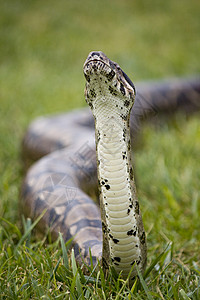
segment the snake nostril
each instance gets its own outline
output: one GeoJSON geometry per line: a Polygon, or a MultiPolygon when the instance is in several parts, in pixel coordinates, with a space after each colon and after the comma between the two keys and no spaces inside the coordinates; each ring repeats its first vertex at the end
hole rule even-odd
{"type": "Polygon", "coordinates": [[[100,53],[95,51],[91,53],[91,56],[100,56],[100,53]]]}

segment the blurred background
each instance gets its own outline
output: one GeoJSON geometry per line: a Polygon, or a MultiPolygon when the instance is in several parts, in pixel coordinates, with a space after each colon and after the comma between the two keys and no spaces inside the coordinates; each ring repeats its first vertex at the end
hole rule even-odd
{"type": "MultiPolygon", "coordinates": [[[[61,112],[85,106],[84,93],[84,79],[82,69],[83,64],[90,50],[101,50],[111,59],[118,62],[123,69],[137,86],[137,81],[163,79],[163,78],[195,76],[200,73],[199,55],[200,51],[200,1],[196,0],[167,1],[123,0],[84,0],[35,1],[19,0],[0,0],[0,139],[0,207],[1,215],[16,223],[18,207],[18,191],[22,180],[20,154],[20,144],[25,130],[30,122],[37,116],[61,112]]],[[[177,136],[167,136],[172,144],[176,143],[177,136]]],[[[138,172],[142,174],[145,162],[141,158],[141,168],[138,172]]],[[[151,146],[157,148],[160,141],[156,139],[151,146]]],[[[186,130],[190,134],[196,125],[191,125],[186,130]]],[[[147,132],[147,139],[153,134],[147,132]]],[[[147,157],[146,155],[141,153],[140,158],[147,157]]],[[[162,149],[167,149],[165,141],[162,149]]],[[[145,187],[149,175],[144,182],[145,187]]]]}

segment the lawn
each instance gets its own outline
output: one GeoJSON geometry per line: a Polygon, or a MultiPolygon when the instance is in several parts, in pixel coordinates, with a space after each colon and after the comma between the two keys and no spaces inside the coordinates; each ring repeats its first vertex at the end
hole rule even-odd
{"type": "Polygon", "coordinates": [[[144,126],[135,156],[138,190],[148,242],[148,273],[137,280],[133,286],[129,286],[119,279],[114,279],[112,273],[106,282],[100,269],[91,269],[88,277],[75,264],[73,252],[67,255],[61,238],[55,243],[47,243],[47,237],[38,239],[31,231],[30,224],[26,222],[23,227],[18,205],[20,187],[23,177],[20,153],[21,140],[29,123],[37,116],[61,112],[85,106],[84,91],[83,64],[90,50],[102,50],[113,60],[118,62],[123,69],[137,85],[137,81],[162,79],[173,77],[188,77],[200,74],[199,54],[200,50],[200,2],[196,0],[169,1],[121,0],[84,0],[36,1],[14,0],[0,0],[0,179],[0,299],[184,299],[200,299],[200,194],[199,190],[200,174],[199,160],[200,146],[200,128],[199,115],[187,117],[179,114],[157,128],[152,125],[144,126]]]}

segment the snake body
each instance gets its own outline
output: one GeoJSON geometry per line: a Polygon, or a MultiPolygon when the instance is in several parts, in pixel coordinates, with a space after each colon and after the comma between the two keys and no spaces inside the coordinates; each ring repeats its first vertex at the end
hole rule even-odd
{"type": "MultiPolygon", "coordinates": [[[[146,266],[146,247],[144,231],[138,203],[136,196],[130,153],[129,118],[135,95],[134,86],[128,77],[117,64],[111,61],[101,52],[91,52],[84,65],[84,71],[86,79],[86,99],[93,113],[95,121],[95,131],[93,117],[87,108],[70,113],[56,116],[37,119],[29,128],[23,142],[23,158],[27,165],[32,161],[38,160],[28,171],[23,183],[21,193],[21,205],[23,213],[34,220],[45,211],[37,227],[43,233],[46,228],[50,228],[53,238],[57,238],[60,231],[66,241],[73,238],[73,245],[77,261],[81,263],[83,258],[88,264],[90,260],[89,253],[91,248],[93,263],[102,259],[105,270],[111,263],[118,273],[123,270],[122,275],[126,277],[133,265],[137,264],[142,272],[146,266]],[[98,173],[101,214],[97,205],[89,196],[96,195],[97,178],[98,173]],[[97,165],[96,160],[95,147],[97,151],[97,165]],[[95,134],[97,146],[95,146],[95,134]]],[[[171,113],[176,110],[184,110],[187,114],[200,109],[199,97],[200,93],[200,80],[182,81],[177,80],[160,84],[143,85],[139,86],[130,119],[131,135],[135,136],[140,126],[140,120],[155,116],[160,112],[171,113]]]]}
{"type": "Polygon", "coordinates": [[[138,201],[136,195],[130,151],[130,136],[129,123],[130,111],[134,102],[135,94],[135,89],[132,83],[117,64],[111,61],[101,52],[93,52],[89,54],[84,66],[84,73],[87,81],[86,88],[86,101],[92,109],[95,121],[97,164],[100,197],[100,201],[103,235],[103,250],[102,257],[104,266],[113,265],[118,273],[123,272],[123,276],[127,276],[135,262],[143,271],[146,263],[146,251],[145,234],[140,213],[138,201]]]}

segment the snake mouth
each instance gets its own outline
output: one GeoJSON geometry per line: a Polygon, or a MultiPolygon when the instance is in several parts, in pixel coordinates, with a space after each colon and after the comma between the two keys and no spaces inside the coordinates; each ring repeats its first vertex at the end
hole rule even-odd
{"type": "Polygon", "coordinates": [[[99,72],[103,76],[107,77],[108,81],[111,81],[114,77],[116,74],[115,70],[113,70],[113,69],[108,63],[101,59],[96,59],[96,58],[94,59],[90,59],[86,61],[83,68],[84,74],[85,77],[88,82],[90,82],[90,75],[94,72],[97,76],[99,72]]]}
{"type": "Polygon", "coordinates": [[[112,69],[113,66],[110,65],[110,60],[103,52],[99,51],[93,51],[91,52],[90,52],[84,64],[83,68],[85,71],[85,69],[87,65],[88,64],[92,62],[98,63],[99,62],[105,65],[111,69],[112,69]]]}
{"type": "Polygon", "coordinates": [[[84,62],[83,70],[85,71],[85,70],[87,66],[88,65],[93,62],[98,63],[99,62],[103,64],[105,66],[106,66],[111,70],[113,70],[109,64],[104,61],[105,60],[95,58],[95,59],[86,60],[85,64],[84,62]]]}

